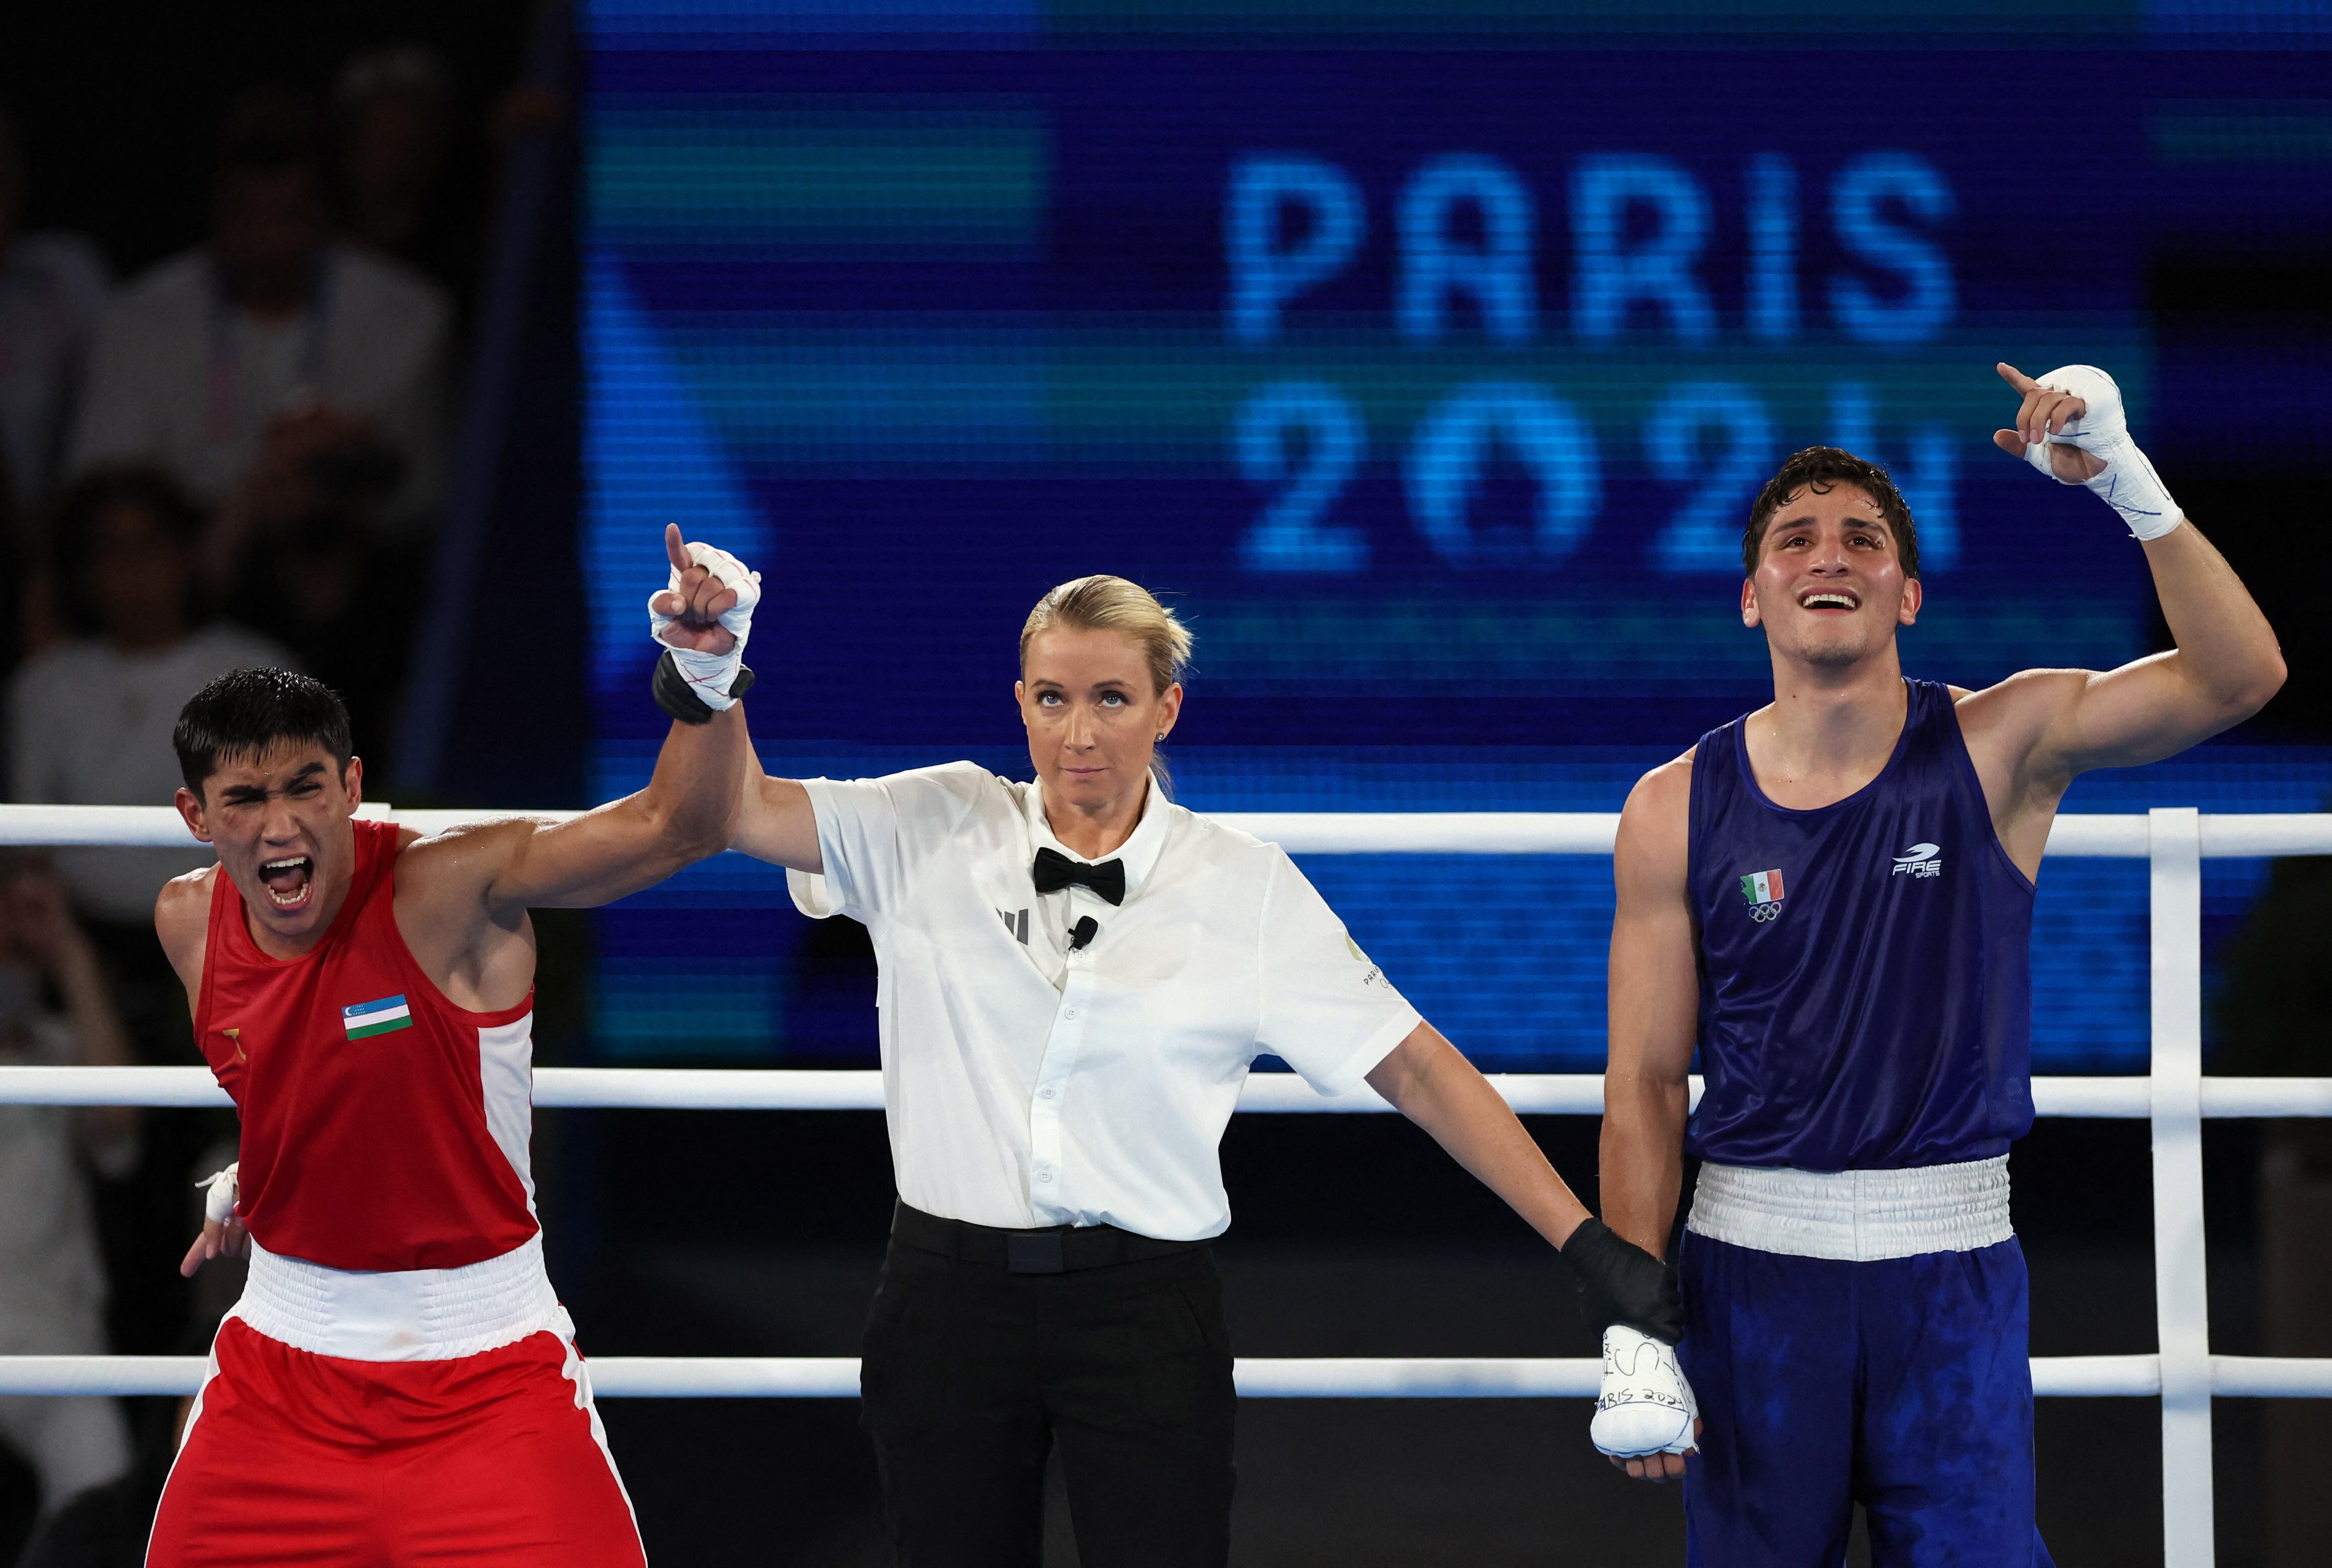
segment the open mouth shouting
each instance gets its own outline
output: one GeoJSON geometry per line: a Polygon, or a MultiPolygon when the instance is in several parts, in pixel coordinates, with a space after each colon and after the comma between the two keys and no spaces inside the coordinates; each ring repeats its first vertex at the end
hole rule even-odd
{"type": "Polygon", "coordinates": [[[273,907],[279,911],[292,912],[307,907],[313,887],[313,862],[309,856],[292,856],[265,861],[260,867],[260,876],[273,907]]]}
{"type": "Polygon", "coordinates": [[[1849,613],[1859,607],[1859,597],[1850,590],[1840,589],[1818,589],[1807,591],[1800,596],[1799,601],[1802,608],[1816,613],[1849,613]]]}

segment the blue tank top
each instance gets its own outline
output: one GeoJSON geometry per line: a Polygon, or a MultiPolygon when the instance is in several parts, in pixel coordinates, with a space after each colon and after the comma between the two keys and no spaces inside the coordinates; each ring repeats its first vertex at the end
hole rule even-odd
{"type": "Polygon", "coordinates": [[[1996,1157],[2030,1127],[2030,940],[2034,887],[2000,845],[1946,686],[1910,680],[1907,722],[1890,760],[1871,782],[1840,802],[1806,811],[1775,806],[1754,781],[1740,719],[1701,738],[1691,772],[1688,889],[1697,929],[1700,990],[1698,1049],[1705,1090],[1687,1144],[1699,1157],[1732,1164],[1828,1171],[1916,1167],[1996,1157]]]}

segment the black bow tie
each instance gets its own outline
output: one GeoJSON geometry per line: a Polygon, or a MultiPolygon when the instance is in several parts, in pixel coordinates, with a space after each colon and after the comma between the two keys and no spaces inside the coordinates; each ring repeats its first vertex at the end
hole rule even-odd
{"type": "Polygon", "coordinates": [[[1074,884],[1084,885],[1115,907],[1121,904],[1126,890],[1125,872],[1121,860],[1113,859],[1097,864],[1082,863],[1047,847],[1037,850],[1031,875],[1037,892],[1041,894],[1057,891],[1074,884]]]}

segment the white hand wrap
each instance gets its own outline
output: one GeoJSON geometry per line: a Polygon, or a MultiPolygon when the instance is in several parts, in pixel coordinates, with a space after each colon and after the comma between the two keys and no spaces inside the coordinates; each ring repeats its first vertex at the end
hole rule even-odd
{"type": "Polygon", "coordinates": [[[206,1221],[223,1226],[233,1222],[239,1196],[238,1180],[239,1162],[231,1164],[196,1184],[205,1190],[205,1215],[206,1221]]]}
{"type": "Polygon", "coordinates": [[[2140,540],[2149,540],[2171,532],[2184,519],[2147,459],[2129,436],[2119,387],[2107,373],[2093,367],[2075,365],[2061,368],[2036,379],[2040,386],[2081,397],[2086,413],[2043,443],[2027,447],[2026,460],[2040,472],[2056,479],[2048,447],[2057,445],[2071,445],[2104,460],[2106,467],[2087,482],[2059,479],[2060,483],[2081,483],[2113,507],[2140,540]]]}
{"type": "Polygon", "coordinates": [[[1591,1426],[1591,1439],[1599,1451],[1614,1458],[1641,1458],[1660,1452],[1684,1454],[1696,1448],[1696,1402],[1677,1360],[1673,1347],[1623,1324],[1612,1324],[1604,1331],[1601,1389],[1591,1426]]]}
{"type": "MultiPolygon", "coordinates": [[[[673,646],[663,635],[676,618],[658,612],[652,595],[649,608],[652,637],[672,650],[674,664],[698,698],[714,711],[725,711],[734,703],[728,692],[737,677],[750,634],[751,616],[759,602],[760,577],[729,552],[699,542],[686,546],[692,561],[737,595],[736,604],[719,617],[719,623],[737,639],[730,653],[716,655],[673,646]]],[[[678,590],[682,573],[674,568],[670,574],[667,590],[678,590]]]]}

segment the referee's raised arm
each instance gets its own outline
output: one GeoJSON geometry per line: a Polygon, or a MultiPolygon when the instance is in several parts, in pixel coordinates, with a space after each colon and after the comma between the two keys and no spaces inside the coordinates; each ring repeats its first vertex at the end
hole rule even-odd
{"type": "Polygon", "coordinates": [[[800,873],[816,875],[823,871],[815,815],[808,790],[798,780],[769,777],[755,754],[747,760],[741,805],[731,848],[800,873]]]}

